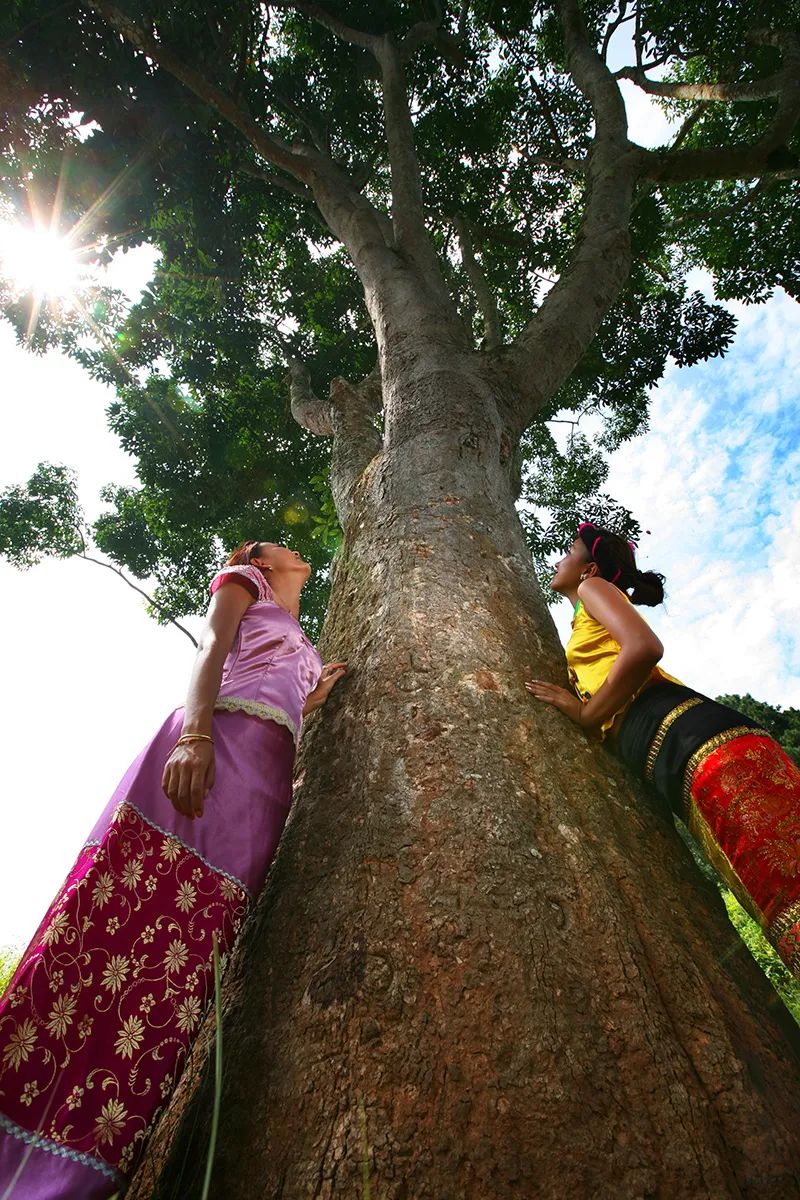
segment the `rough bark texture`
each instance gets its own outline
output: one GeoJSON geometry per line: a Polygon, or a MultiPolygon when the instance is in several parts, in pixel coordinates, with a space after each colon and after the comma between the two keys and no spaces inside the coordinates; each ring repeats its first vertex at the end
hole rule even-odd
{"type": "MultiPolygon", "coordinates": [[[[800,1048],[796,1030],[725,918],[717,896],[695,869],[664,815],[599,748],[553,711],[533,704],[521,686],[527,676],[563,677],[563,652],[536,586],[509,487],[505,434],[486,379],[454,352],[409,360],[402,337],[384,357],[384,388],[390,416],[403,380],[403,418],[361,478],[336,575],[323,650],[350,662],[350,676],[304,733],[293,814],[263,897],[226,978],[225,1083],[212,1195],[229,1200],[360,1196],[366,1155],[372,1196],[388,1200],[524,1197],[762,1197],[769,1200],[800,1195],[800,1048]]],[[[129,1195],[136,1200],[199,1197],[211,1104],[202,1043],[129,1195]]]]}

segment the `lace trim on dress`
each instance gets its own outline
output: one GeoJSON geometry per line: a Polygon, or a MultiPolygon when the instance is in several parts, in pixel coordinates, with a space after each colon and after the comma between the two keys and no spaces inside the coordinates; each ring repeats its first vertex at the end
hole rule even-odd
{"type": "Polygon", "coordinates": [[[223,576],[231,574],[241,574],[255,584],[258,590],[258,602],[274,602],[272,591],[263,574],[258,568],[251,565],[237,565],[223,568],[212,580],[212,584],[223,576]]]}
{"type": "Polygon", "coordinates": [[[113,820],[122,809],[127,807],[135,811],[144,822],[178,844],[186,851],[192,854],[213,872],[227,879],[233,883],[245,893],[249,900],[253,901],[253,894],[247,886],[240,879],[211,862],[206,858],[193,846],[185,841],[176,833],[161,826],[129,800],[119,801],[114,813],[113,820]]]}
{"type": "Polygon", "coordinates": [[[35,1147],[58,1157],[65,1158],[81,1165],[95,1169],[113,1181],[122,1192],[128,1187],[125,1177],[104,1162],[89,1155],[66,1147],[36,1132],[29,1131],[19,1126],[0,1112],[0,1127],[10,1135],[31,1146],[35,1147]]]}
{"type": "Polygon", "coordinates": [[[299,739],[299,729],[287,714],[279,708],[264,704],[248,698],[232,696],[217,697],[214,708],[229,711],[243,711],[250,715],[256,716],[263,720],[270,720],[289,729],[295,741],[299,739]]]}

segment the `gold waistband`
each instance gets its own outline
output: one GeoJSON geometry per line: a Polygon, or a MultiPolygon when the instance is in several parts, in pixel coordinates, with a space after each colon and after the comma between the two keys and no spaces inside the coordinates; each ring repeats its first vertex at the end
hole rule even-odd
{"type": "Polygon", "coordinates": [[[662,721],[650,746],[647,756],[645,767],[645,777],[650,783],[653,778],[656,762],[668,730],[676,720],[688,710],[702,703],[702,697],[696,696],[685,700],[669,711],[662,721]]]}

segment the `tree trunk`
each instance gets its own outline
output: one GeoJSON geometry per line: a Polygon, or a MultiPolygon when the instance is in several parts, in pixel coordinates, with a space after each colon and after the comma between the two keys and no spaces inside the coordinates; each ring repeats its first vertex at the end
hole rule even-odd
{"type": "MultiPolygon", "coordinates": [[[[522,689],[530,675],[564,680],[563,653],[534,578],[508,479],[509,446],[483,376],[454,353],[446,362],[427,358],[384,373],[385,386],[407,388],[385,447],[361,477],[336,573],[323,650],[350,663],[350,676],[304,733],[293,813],[256,916],[248,925],[225,982],[224,1089],[211,1196],[232,1200],[358,1197],[404,1200],[475,1198],[793,1197],[800,1195],[800,1106],[798,1032],[728,924],[714,889],[697,872],[664,813],[600,747],[522,689]]],[[[205,1161],[212,1082],[202,1041],[128,1197],[199,1197],[205,1161]]]]}

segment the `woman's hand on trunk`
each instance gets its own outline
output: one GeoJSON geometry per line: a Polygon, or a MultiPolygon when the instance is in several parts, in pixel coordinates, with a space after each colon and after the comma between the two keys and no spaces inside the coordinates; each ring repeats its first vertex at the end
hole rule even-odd
{"type": "Polygon", "coordinates": [[[532,680],[525,683],[526,690],[538,700],[551,705],[557,708],[576,724],[581,725],[581,713],[583,706],[578,697],[573,693],[559,686],[538,680],[532,680]]]}
{"type": "Polygon", "coordinates": [[[314,689],[308,695],[303,710],[303,715],[307,715],[313,710],[326,702],[333,687],[347,672],[347,662],[332,662],[324,665],[319,679],[314,689]]]}

